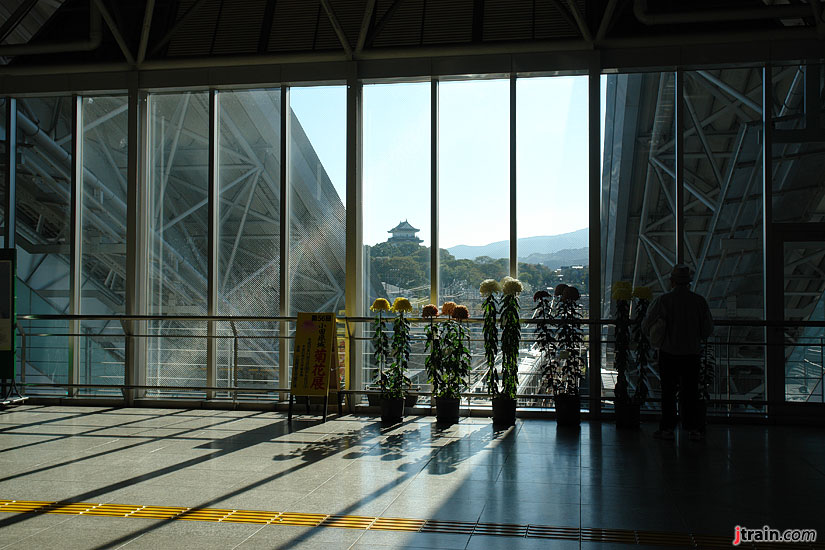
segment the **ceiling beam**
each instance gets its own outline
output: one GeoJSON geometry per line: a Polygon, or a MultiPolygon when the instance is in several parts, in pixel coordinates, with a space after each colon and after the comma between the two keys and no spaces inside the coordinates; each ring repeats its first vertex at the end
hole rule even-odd
{"type": "Polygon", "coordinates": [[[103,18],[113,35],[117,43],[127,62],[132,65],[135,63],[135,59],[132,54],[122,35],[119,30],[117,25],[102,0],[93,0],[103,18]]]}
{"type": "Polygon", "coordinates": [[[352,58],[353,51],[348,39],[331,5],[328,0],[321,0],[321,3],[336,34],[346,54],[348,59],[352,58]]]}
{"type": "Polygon", "coordinates": [[[137,59],[137,65],[141,64],[145,58],[146,52],[153,14],[155,4],[155,0],[147,0],[139,45],[137,59]]]}
{"type": "Polygon", "coordinates": [[[355,51],[356,54],[360,53],[364,48],[371,22],[374,16],[374,11],[376,0],[368,0],[366,5],[359,35],[355,51]]]}

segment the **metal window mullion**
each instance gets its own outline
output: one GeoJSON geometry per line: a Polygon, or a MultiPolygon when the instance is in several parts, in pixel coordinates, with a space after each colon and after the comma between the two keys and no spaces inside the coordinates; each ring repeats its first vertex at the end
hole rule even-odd
{"type": "Polygon", "coordinates": [[[674,76],[675,80],[675,170],[675,211],[676,221],[675,234],[676,262],[681,264],[685,262],[685,222],[684,209],[685,205],[684,196],[684,140],[685,118],[684,83],[684,74],[681,69],[677,69],[674,76]]]}
{"type": "Polygon", "coordinates": [[[509,103],[510,132],[509,139],[509,164],[510,174],[509,193],[510,197],[509,212],[510,243],[509,260],[509,267],[510,277],[518,278],[517,213],[517,98],[517,83],[515,71],[510,74],[509,103]]]}
{"type": "MultiPolygon", "coordinates": [[[[126,311],[127,315],[143,315],[147,313],[148,245],[148,220],[149,212],[146,161],[148,154],[148,99],[146,94],[134,86],[129,89],[128,108],[127,200],[127,228],[126,311]]],[[[126,367],[125,380],[128,385],[146,386],[147,358],[147,339],[126,336],[126,367]]],[[[146,334],[147,321],[125,322],[128,327],[128,334],[146,334]]],[[[130,406],[134,398],[144,396],[145,390],[127,390],[125,397],[130,406]]]]}
{"type": "Polygon", "coordinates": [[[7,97],[5,102],[6,114],[5,163],[6,167],[5,180],[6,185],[3,200],[4,223],[3,228],[4,248],[15,248],[16,212],[16,190],[17,112],[16,98],[7,97]]]}
{"type": "MultiPolygon", "coordinates": [[[[763,228],[763,272],[764,320],[769,321],[781,321],[784,315],[783,309],[784,295],[782,267],[784,260],[784,254],[782,242],[774,229],[772,211],[773,159],[773,138],[772,115],[773,108],[772,67],[768,63],[763,69],[762,119],[763,126],[762,153],[763,186],[762,190],[763,228]]],[[[769,416],[774,412],[772,405],[784,403],[784,368],[783,329],[776,327],[767,327],[765,335],[766,347],[765,353],[766,399],[769,403],[768,408],[769,416]]]]}
{"type": "MultiPolygon", "coordinates": [[[[72,97],[72,154],[70,202],[70,275],[69,312],[72,316],[81,314],[82,256],[82,189],[83,149],[82,145],[83,119],[82,96],[76,95],[72,97]]],[[[79,377],[81,356],[80,352],[81,342],[79,321],[71,320],[69,324],[69,333],[74,336],[69,336],[69,363],[67,380],[69,384],[79,384],[79,377]]],[[[77,388],[70,387],[67,391],[70,397],[76,396],[77,388]]]]}
{"type": "Polygon", "coordinates": [[[439,304],[440,284],[439,223],[439,211],[438,146],[439,120],[438,79],[431,79],[431,150],[430,154],[431,172],[430,176],[431,208],[431,253],[430,257],[431,269],[430,303],[439,304]]]}
{"type": "MultiPolygon", "coordinates": [[[[280,157],[279,180],[280,192],[279,245],[280,256],[279,263],[279,316],[288,316],[290,307],[289,270],[290,196],[289,190],[290,144],[291,127],[290,106],[290,90],[288,86],[281,86],[280,91],[281,116],[280,123],[280,157]]],[[[289,323],[282,320],[279,324],[279,387],[287,387],[289,379],[289,323]]],[[[280,393],[280,400],[288,399],[288,393],[280,393]]]]}
{"type": "MultiPolygon", "coordinates": [[[[363,128],[363,87],[354,74],[347,82],[347,126],[346,161],[347,171],[346,194],[346,276],[345,293],[346,315],[351,316],[363,315],[363,286],[364,282],[363,245],[363,189],[362,166],[363,144],[362,136],[363,128]]],[[[357,339],[363,332],[360,323],[350,327],[350,332],[355,338],[351,339],[349,352],[350,366],[349,378],[350,388],[363,388],[362,371],[362,343],[357,339]]]]}
{"type": "MultiPolygon", "coordinates": [[[[600,66],[591,67],[588,78],[588,151],[589,169],[588,173],[589,189],[589,271],[588,292],[590,297],[588,314],[591,321],[598,321],[601,316],[602,281],[601,250],[601,172],[600,167],[601,117],[600,66]]],[[[601,345],[602,327],[599,323],[591,323],[588,328],[589,334],[588,347],[589,359],[588,363],[590,400],[589,407],[591,417],[601,417],[601,361],[602,349],[601,345]]]]}
{"type": "MultiPolygon", "coordinates": [[[[211,89],[209,93],[209,150],[208,183],[208,238],[207,313],[210,317],[217,315],[218,292],[218,280],[217,267],[218,247],[220,183],[219,178],[219,98],[217,90],[211,89]]],[[[209,320],[207,334],[207,359],[206,386],[211,387],[216,386],[217,376],[217,323],[209,320]]],[[[205,397],[211,400],[214,396],[214,390],[208,390],[205,397]]]]}

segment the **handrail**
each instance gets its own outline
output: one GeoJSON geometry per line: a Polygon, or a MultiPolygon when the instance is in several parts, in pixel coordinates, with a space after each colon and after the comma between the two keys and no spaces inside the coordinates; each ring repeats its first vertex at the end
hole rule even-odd
{"type": "MultiPolygon", "coordinates": [[[[52,383],[27,383],[22,386],[29,387],[87,388],[109,388],[121,391],[131,389],[196,392],[212,391],[230,393],[253,393],[257,392],[274,393],[289,393],[292,388],[257,388],[235,387],[201,386],[162,386],[115,384],[76,384],[56,382],[52,383]]],[[[709,399],[708,402],[714,404],[721,404],[759,406],[773,405],[770,401],[762,400],[709,399]]],[[[342,389],[338,392],[344,395],[381,395],[381,390],[357,389],[342,389]]],[[[552,394],[517,394],[515,399],[548,399],[553,400],[556,396],[552,394]]],[[[490,394],[482,393],[464,392],[460,394],[461,398],[491,398],[490,394]]],[[[420,391],[410,391],[407,395],[416,396],[432,397],[434,392],[420,391]]],[[[605,402],[615,402],[615,397],[601,396],[600,401],[605,402]]],[[[647,397],[646,402],[660,402],[661,398],[647,397]]],[[[579,395],[583,400],[587,395],[579,395]]]]}
{"type": "MultiPolygon", "coordinates": [[[[102,320],[113,321],[143,321],[160,320],[164,321],[235,322],[270,322],[297,321],[297,316],[210,316],[206,315],[196,316],[164,315],[81,315],[59,314],[17,314],[17,320],[51,320],[84,321],[102,320]]],[[[799,321],[785,320],[781,321],[730,319],[719,319],[714,321],[714,325],[719,327],[726,326],[733,327],[737,326],[781,328],[786,327],[806,327],[825,328],[825,321],[799,321]]],[[[594,325],[615,325],[617,321],[613,319],[604,319],[592,320],[585,318],[574,320],[542,319],[523,318],[520,323],[527,324],[571,324],[594,325]]],[[[374,322],[374,317],[364,316],[337,316],[337,320],[345,322],[374,322]]],[[[430,318],[414,317],[406,317],[410,322],[431,322],[430,318]]],[[[470,318],[466,322],[479,323],[483,322],[483,318],[470,318]]],[[[434,322],[442,322],[446,319],[435,318],[434,322]]]]}

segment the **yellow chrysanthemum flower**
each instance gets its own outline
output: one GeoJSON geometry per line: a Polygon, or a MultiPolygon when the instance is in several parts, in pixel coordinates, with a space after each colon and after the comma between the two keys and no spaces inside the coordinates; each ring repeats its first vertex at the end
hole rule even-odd
{"type": "Polygon", "coordinates": [[[397,313],[407,313],[412,312],[413,308],[410,302],[407,298],[399,297],[395,299],[391,309],[397,313]]]}
{"type": "Polygon", "coordinates": [[[630,282],[624,281],[619,281],[614,283],[613,282],[611,295],[613,300],[630,300],[632,296],[632,287],[630,282]]]}
{"type": "Polygon", "coordinates": [[[640,299],[650,301],[652,298],[652,291],[649,287],[642,286],[634,288],[633,292],[633,296],[634,296],[640,299]]]}
{"type": "Polygon", "coordinates": [[[480,292],[482,296],[489,296],[494,293],[501,292],[501,286],[499,282],[493,279],[486,279],[481,283],[480,288],[480,292]]]}
{"type": "Polygon", "coordinates": [[[369,309],[374,312],[385,311],[390,311],[391,307],[389,301],[383,298],[377,298],[369,309]]]}
{"type": "Polygon", "coordinates": [[[515,296],[523,291],[523,284],[517,279],[510,277],[505,277],[503,281],[502,288],[503,294],[511,296],[515,296]]]}

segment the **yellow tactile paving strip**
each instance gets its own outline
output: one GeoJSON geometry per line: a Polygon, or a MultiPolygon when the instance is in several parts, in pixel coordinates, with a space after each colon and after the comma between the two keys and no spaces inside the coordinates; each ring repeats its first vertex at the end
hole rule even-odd
{"type": "MultiPolygon", "coordinates": [[[[665,547],[673,546],[712,550],[731,547],[731,537],[712,536],[683,533],[610,529],[563,527],[540,525],[507,524],[361,516],[206,508],[197,508],[139,505],[38,501],[0,500],[0,513],[57,514],[218,522],[341,528],[347,529],[504,536],[508,537],[590,541],[603,543],[665,547]]],[[[825,549],[825,543],[798,544],[758,544],[759,550],[788,547],[814,549],[825,549]]]]}

